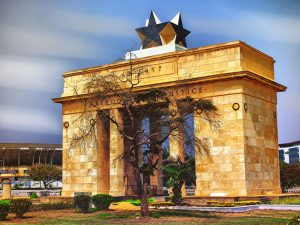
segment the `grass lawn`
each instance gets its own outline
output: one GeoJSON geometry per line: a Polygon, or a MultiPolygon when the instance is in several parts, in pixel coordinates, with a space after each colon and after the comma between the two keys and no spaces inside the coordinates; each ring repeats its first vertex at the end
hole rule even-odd
{"type": "Polygon", "coordinates": [[[252,225],[268,224],[272,225],[281,224],[286,224],[293,217],[300,214],[299,212],[293,211],[270,211],[272,210],[264,211],[253,211],[245,213],[212,213],[189,211],[156,210],[151,210],[152,214],[152,218],[139,218],[139,211],[114,211],[110,210],[85,214],[78,213],[73,210],[59,210],[55,211],[32,212],[27,213],[23,219],[15,219],[13,214],[9,214],[7,221],[0,222],[0,224],[31,224],[48,225],[52,224],[65,225],[101,224],[105,225],[114,224],[126,224],[145,225],[149,224],[178,225],[210,224],[214,225],[227,224],[239,224],[252,225]]]}

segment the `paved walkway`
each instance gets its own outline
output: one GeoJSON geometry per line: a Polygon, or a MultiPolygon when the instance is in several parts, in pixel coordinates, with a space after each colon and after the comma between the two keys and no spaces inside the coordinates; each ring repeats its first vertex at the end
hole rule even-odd
{"type": "Polygon", "coordinates": [[[259,209],[266,210],[289,210],[300,211],[300,205],[267,205],[261,204],[263,205],[258,205],[259,207],[259,209]]]}
{"type": "Polygon", "coordinates": [[[216,212],[229,212],[233,213],[238,212],[243,212],[255,210],[289,210],[300,211],[300,205],[266,205],[262,204],[264,205],[251,205],[247,206],[227,207],[210,207],[190,206],[168,206],[152,207],[149,208],[153,208],[164,209],[179,210],[186,210],[197,211],[216,212]]]}

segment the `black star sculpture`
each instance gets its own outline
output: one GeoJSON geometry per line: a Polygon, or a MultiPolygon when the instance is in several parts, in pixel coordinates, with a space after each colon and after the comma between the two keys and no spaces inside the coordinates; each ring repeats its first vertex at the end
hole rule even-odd
{"type": "Polygon", "coordinates": [[[185,38],[191,33],[183,27],[181,15],[179,12],[171,21],[167,22],[161,23],[155,13],[151,11],[149,20],[146,23],[146,27],[137,28],[136,30],[139,36],[142,41],[142,49],[159,46],[168,44],[172,42],[187,48],[185,38]]]}

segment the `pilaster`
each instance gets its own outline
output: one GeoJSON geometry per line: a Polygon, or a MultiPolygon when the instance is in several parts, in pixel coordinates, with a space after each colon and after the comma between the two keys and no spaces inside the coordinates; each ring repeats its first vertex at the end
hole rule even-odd
{"type": "Polygon", "coordinates": [[[118,109],[111,109],[110,111],[110,115],[116,122],[120,127],[118,128],[114,122],[110,121],[110,192],[109,190],[110,195],[115,196],[124,196],[125,194],[125,185],[124,181],[125,177],[124,168],[124,161],[123,157],[124,151],[124,140],[123,136],[119,133],[119,129],[122,129],[123,123],[122,115],[118,109]]]}

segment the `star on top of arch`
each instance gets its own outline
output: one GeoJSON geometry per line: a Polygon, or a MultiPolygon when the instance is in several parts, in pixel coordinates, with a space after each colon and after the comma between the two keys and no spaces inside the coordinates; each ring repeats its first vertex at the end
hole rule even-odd
{"type": "Polygon", "coordinates": [[[167,22],[161,23],[156,14],[152,10],[149,18],[146,22],[145,27],[137,28],[136,30],[142,42],[142,49],[159,46],[166,45],[170,43],[174,43],[182,46],[187,48],[185,39],[190,33],[190,31],[186,30],[183,26],[181,15],[179,12],[171,21],[167,22]]]}

